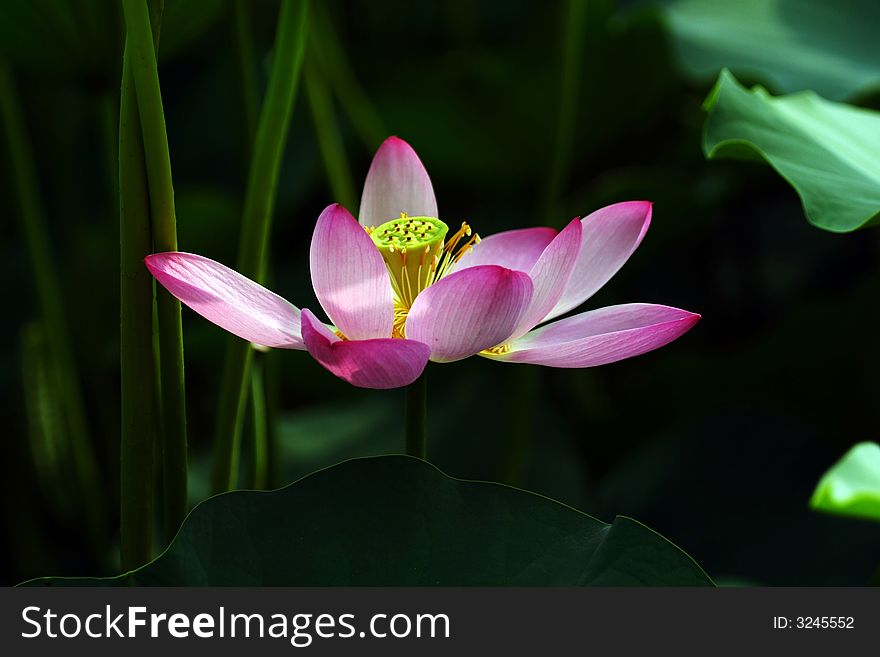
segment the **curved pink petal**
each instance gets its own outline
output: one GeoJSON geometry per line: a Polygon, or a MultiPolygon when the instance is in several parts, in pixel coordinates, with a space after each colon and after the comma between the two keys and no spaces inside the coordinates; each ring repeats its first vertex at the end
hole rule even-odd
{"type": "Polygon", "coordinates": [[[419,157],[409,144],[396,136],[392,136],[385,140],[376,153],[369,169],[363,189],[359,214],[359,222],[365,226],[378,226],[388,221],[399,218],[402,212],[412,216],[421,216],[438,217],[437,205],[431,181],[419,157]]]}
{"type": "Polygon", "coordinates": [[[546,248],[529,272],[534,289],[531,301],[512,337],[518,338],[536,326],[554,307],[561,297],[575,267],[581,247],[582,224],[576,217],[560,232],[546,248]]]}
{"type": "Polygon", "coordinates": [[[646,201],[634,201],[614,204],[600,209],[582,219],[582,246],[575,269],[559,301],[545,319],[551,319],[579,306],[603,286],[626,262],[641,242],[650,224],[653,204],[646,201]]]}
{"type": "Polygon", "coordinates": [[[527,272],[535,265],[544,250],[553,240],[558,233],[555,229],[547,227],[532,227],[534,228],[517,229],[494,234],[487,237],[473,247],[450,271],[456,271],[476,266],[493,264],[520,271],[527,272]]]}
{"type": "Polygon", "coordinates": [[[393,321],[393,295],[389,275],[380,253],[367,233],[342,206],[335,204],[324,209],[317,222],[310,247],[310,264],[312,284],[319,302],[331,320],[347,338],[354,340],[391,337],[393,321]]]}
{"type": "Polygon", "coordinates": [[[294,349],[304,349],[300,331],[300,311],[286,300],[253,281],[216,261],[194,254],[182,252],[167,252],[150,255],[145,258],[145,264],[155,279],[180,301],[211,322],[239,337],[262,346],[294,349]]]}
{"type": "Polygon", "coordinates": [[[562,368],[579,368],[597,366],[633,357],[663,346],[681,336],[699,321],[700,315],[667,306],[647,304],[627,304],[603,308],[579,314],[539,328],[512,342],[510,351],[504,355],[483,354],[490,358],[512,362],[529,363],[562,368]]]}
{"type": "Polygon", "coordinates": [[[532,282],[527,274],[493,265],[465,269],[445,277],[419,294],[409,312],[405,327],[407,337],[430,346],[432,361],[449,362],[462,359],[498,344],[511,335],[532,296],[532,282]]]}
{"type": "Polygon", "coordinates": [[[305,308],[302,312],[302,329],[303,339],[310,355],[334,375],[357,387],[376,389],[388,389],[409,385],[421,375],[427,363],[430,351],[427,345],[412,340],[386,338],[363,340],[341,340],[305,308]]]}

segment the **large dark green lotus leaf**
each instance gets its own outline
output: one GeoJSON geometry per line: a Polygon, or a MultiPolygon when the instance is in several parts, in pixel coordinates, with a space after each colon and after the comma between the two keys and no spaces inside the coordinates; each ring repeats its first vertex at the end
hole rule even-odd
{"type": "Polygon", "coordinates": [[[813,494],[810,504],[812,508],[829,513],[865,518],[880,521],[880,444],[869,442],[863,442],[850,449],[822,478],[813,494]]]}
{"type": "Polygon", "coordinates": [[[842,100],[880,85],[880,41],[876,29],[880,22],[880,3],[873,0],[655,0],[667,26],[679,67],[685,74],[698,80],[712,79],[724,68],[730,68],[736,75],[766,82],[775,92],[786,93],[811,89],[829,99],[842,100]]]}
{"type": "Polygon", "coordinates": [[[499,484],[456,480],[423,461],[405,456],[388,456],[351,460],[313,474],[283,489],[269,492],[240,491],[216,496],[195,507],[168,550],[147,566],[116,578],[101,580],[50,578],[30,581],[30,585],[283,585],[287,586],[366,585],[424,586],[443,585],[539,585],[562,586],[613,585],[712,585],[711,580],[690,557],[673,544],[634,520],[620,516],[609,525],[550,499],[499,484]]]}
{"type": "Polygon", "coordinates": [[[725,157],[762,158],[793,186],[801,198],[808,221],[820,228],[835,232],[848,232],[875,222],[880,218],[880,112],[825,100],[809,91],[774,98],[762,88],[745,89],[729,72],[724,71],[706,101],[708,115],[705,126],[703,147],[707,158],[725,157]]]}

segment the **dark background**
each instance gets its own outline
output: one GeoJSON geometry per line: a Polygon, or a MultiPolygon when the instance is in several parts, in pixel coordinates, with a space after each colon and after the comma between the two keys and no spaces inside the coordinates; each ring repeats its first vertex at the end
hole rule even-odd
{"type": "MultiPolygon", "coordinates": [[[[689,552],[720,583],[856,585],[868,584],[880,562],[880,525],[815,514],[806,505],[817,479],[852,443],[877,437],[878,352],[873,343],[880,320],[880,238],[874,229],[838,236],[809,226],[794,191],[762,163],[706,162],[701,152],[702,102],[713,81],[691,82],[677,73],[664,27],[651,11],[621,12],[608,1],[590,4],[569,104],[561,93],[567,4],[517,0],[316,3],[329,18],[364,95],[354,111],[335,100],[329,117],[341,134],[357,198],[374,150],[385,135],[396,134],[414,145],[432,177],[442,218],[451,224],[464,218],[481,234],[540,224],[557,226],[611,202],[646,198],[655,202],[653,224],[643,244],[622,271],[585,306],[651,301],[699,312],[704,318],[690,333],[658,352],[601,368],[569,371],[515,366],[478,359],[429,367],[430,459],[450,476],[513,482],[609,521],[618,513],[638,518],[689,552]],[[566,106],[574,115],[571,134],[556,132],[566,106]]],[[[111,519],[118,503],[118,214],[115,196],[115,152],[122,37],[121,12],[115,2],[69,2],[73,17],[92,16],[75,43],[14,0],[2,0],[2,54],[13,71],[37,165],[38,182],[58,271],[111,519]]],[[[241,102],[228,3],[167,1],[159,58],[176,196],[180,248],[234,265],[246,167],[241,102]]],[[[35,458],[26,409],[22,348],[39,314],[4,142],[0,166],[0,256],[5,310],[0,332],[3,530],[0,577],[6,585],[39,575],[114,573],[115,545],[89,548],[62,441],[50,460],[35,458]]],[[[278,407],[276,486],[351,456],[401,451],[403,392],[358,390],[336,379],[302,352],[276,352],[265,358],[278,407]]],[[[300,85],[281,177],[271,245],[274,289],[300,307],[318,308],[310,288],[307,256],[313,223],[332,196],[304,88],[300,85]]],[[[185,309],[184,321],[193,503],[205,498],[224,332],[185,309]]],[[[261,95],[270,67],[277,3],[264,0],[251,5],[261,95]]],[[[877,95],[857,98],[859,104],[880,108],[877,95]]]]}

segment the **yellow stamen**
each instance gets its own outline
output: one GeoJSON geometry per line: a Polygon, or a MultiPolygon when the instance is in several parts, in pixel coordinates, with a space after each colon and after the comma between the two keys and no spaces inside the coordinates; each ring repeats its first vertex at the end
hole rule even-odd
{"type": "Polygon", "coordinates": [[[385,223],[377,227],[366,229],[382,255],[389,273],[395,301],[393,337],[405,338],[405,326],[407,315],[416,297],[428,287],[441,279],[480,239],[478,235],[473,233],[469,225],[463,221],[459,230],[444,241],[449,229],[442,221],[431,217],[410,217],[402,212],[400,218],[385,223]]]}

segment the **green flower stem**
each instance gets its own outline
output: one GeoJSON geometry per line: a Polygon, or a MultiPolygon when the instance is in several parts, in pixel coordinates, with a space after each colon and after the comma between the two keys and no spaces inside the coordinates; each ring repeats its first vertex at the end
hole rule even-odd
{"type": "Polygon", "coordinates": [[[106,531],[106,497],[101,490],[103,484],[89,431],[81,387],[69,339],[69,331],[59,281],[50,247],[45,215],[40,199],[35,167],[22,109],[11,71],[5,61],[0,58],[0,123],[6,138],[6,143],[13,180],[10,186],[17,195],[21,231],[25,242],[34,286],[46,333],[48,347],[56,367],[66,430],[71,444],[77,487],[81,494],[90,537],[96,549],[102,546],[106,531]]]}
{"type": "MultiPolygon", "coordinates": [[[[177,235],[170,159],[149,8],[145,0],[123,0],[129,58],[136,94],[142,134],[150,203],[153,247],[157,252],[177,250],[177,235]]],[[[173,537],[187,512],[187,448],[183,340],[180,302],[162,288],[157,293],[157,301],[160,354],[160,374],[162,395],[164,524],[166,537],[173,537]]]]}
{"type": "MultiPolygon", "coordinates": [[[[330,185],[333,198],[351,211],[355,211],[357,201],[351,175],[328,89],[315,62],[315,58],[311,55],[306,61],[304,77],[307,95],[322,157],[330,185]]],[[[312,37],[311,44],[316,41],[312,37]]]]}
{"type": "Polygon", "coordinates": [[[427,460],[427,379],[424,372],[419,378],[405,389],[405,415],[406,451],[408,455],[427,460]]]}
{"type": "MultiPolygon", "coordinates": [[[[284,0],[281,7],[271,75],[259,119],[245,197],[238,263],[238,271],[254,280],[261,281],[265,278],[267,251],[280,168],[298,85],[305,44],[308,9],[308,0],[284,0]]],[[[221,386],[214,449],[213,487],[216,492],[229,490],[236,485],[243,419],[250,380],[251,346],[243,341],[231,337],[227,347],[221,386]]]]}

